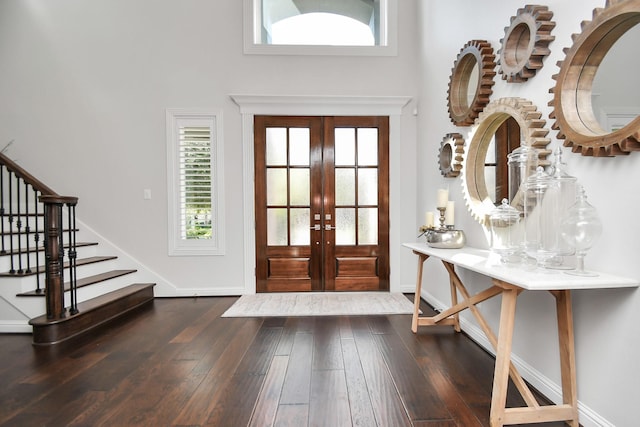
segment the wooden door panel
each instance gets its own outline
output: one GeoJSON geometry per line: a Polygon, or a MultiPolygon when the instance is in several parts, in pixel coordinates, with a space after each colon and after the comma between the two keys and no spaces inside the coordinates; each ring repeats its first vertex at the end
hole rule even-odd
{"type": "Polygon", "coordinates": [[[336,257],[336,278],[357,277],[377,277],[377,271],[378,257],[353,257],[349,258],[343,257],[336,257]]]}
{"type": "Polygon", "coordinates": [[[306,279],[310,280],[310,258],[268,258],[268,272],[269,274],[268,279],[275,278],[293,278],[306,279]]]}
{"type": "Polygon", "coordinates": [[[324,291],[389,290],[388,145],[388,117],[308,117],[256,116],[254,124],[255,159],[256,273],[257,292],[302,291],[324,291]],[[306,128],[309,132],[308,161],[292,152],[301,134],[306,128]],[[308,198],[293,197],[300,176],[308,176],[308,198]],[[286,146],[286,154],[274,161],[274,143],[279,149],[286,146]],[[345,176],[354,185],[348,186],[352,200],[345,200],[345,176]],[[301,242],[300,232],[309,233],[301,242]],[[341,185],[336,199],[336,182],[341,185]],[[345,150],[351,160],[345,160],[345,150]],[[295,222],[296,234],[292,231],[295,222]]]}

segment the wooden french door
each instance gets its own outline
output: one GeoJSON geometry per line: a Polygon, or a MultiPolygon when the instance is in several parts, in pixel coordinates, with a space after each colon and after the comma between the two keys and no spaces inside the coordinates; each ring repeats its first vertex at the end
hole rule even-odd
{"type": "Polygon", "coordinates": [[[299,291],[334,291],[389,290],[389,226],[388,117],[317,117],[255,116],[254,128],[256,249],[256,292],[299,291]]]}

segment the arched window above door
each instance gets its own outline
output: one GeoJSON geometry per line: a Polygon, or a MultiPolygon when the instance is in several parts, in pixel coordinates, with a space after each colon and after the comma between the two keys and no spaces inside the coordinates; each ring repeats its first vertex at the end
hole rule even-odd
{"type": "Polygon", "coordinates": [[[391,56],[397,53],[396,31],[397,11],[397,0],[244,0],[245,12],[244,26],[245,44],[245,53],[252,54],[330,55],[352,55],[391,56]],[[302,26],[297,26],[298,22],[303,22],[302,26]]]}

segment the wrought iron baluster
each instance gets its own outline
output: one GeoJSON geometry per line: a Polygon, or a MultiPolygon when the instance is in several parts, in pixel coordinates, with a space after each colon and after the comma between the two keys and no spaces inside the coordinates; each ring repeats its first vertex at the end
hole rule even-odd
{"type": "Polygon", "coordinates": [[[62,316],[63,318],[66,311],[64,305],[64,258],[65,254],[64,247],[63,214],[63,204],[61,203],[54,206],[57,211],[57,216],[58,224],[57,222],[58,238],[58,256],[59,274],[62,298],[62,316]]]}
{"type": "Polygon", "coordinates": [[[31,229],[30,225],[29,206],[29,184],[24,180],[24,191],[25,213],[25,226],[24,233],[25,231],[26,259],[26,266],[25,273],[29,274],[32,272],[30,259],[31,257],[30,237],[31,229]]]}
{"type": "Polygon", "coordinates": [[[20,189],[21,185],[21,178],[16,175],[16,218],[17,240],[17,253],[12,255],[12,256],[17,258],[18,264],[18,268],[17,273],[21,275],[24,271],[22,267],[22,234],[21,230],[22,228],[21,197],[21,193],[20,189]]]}
{"type": "MultiPolygon", "coordinates": [[[[36,284],[36,292],[39,293],[44,292],[41,286],[40,267],[41,252],[39,249],[40,232],[39,209],[39,191],[34,189],[34,206],[35,228],[34,238],[35,246],[36,284]]],[[[47,246],[43,238],[43,249],[47,246]]]]}
{"type": "Polygon", "coordinates": [[[10,258],[10,273],[15,275],[15,269],[13,251],[14,246],[13,243],[13,196],[12,186],[13,188],[12,179],[13,174],[11,171],[8,176],[8,195],[9,211],[8,215],[9,227],[9,251],[11,255],[10,258]]]}
{"type": "Polygon", "coordinates": [[[77,254],[76,249],[76,222],[75,211],[76,203],[67,203],[68,217],[68,243],[69,247],[68,251],[69,265],[70,293],[70,314],[78,314],[77,299],[77,286],[76,263],[77,254]]]}

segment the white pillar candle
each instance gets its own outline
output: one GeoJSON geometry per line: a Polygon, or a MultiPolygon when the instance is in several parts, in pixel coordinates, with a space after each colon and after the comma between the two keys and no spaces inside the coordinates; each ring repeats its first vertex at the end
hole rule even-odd
{"type": "Polygon", "coordinates": [[[454,225],[454,202],[452,201],[448,201],[446,205],[445,220],[445,225],[454,225]]]}
{"type": "Polygon", "coordinates": [[[433,227],[434,225],[434,213],[430,211],[427,211],[425,214],[425,226],[428,227],[433,227]]]}
{"type": "Polygon", "coordinates": [[[437,192],[437,207],[440,208],[446,208],[448,200],[448,190],[446,189],[438,189],[437,192]]]}

